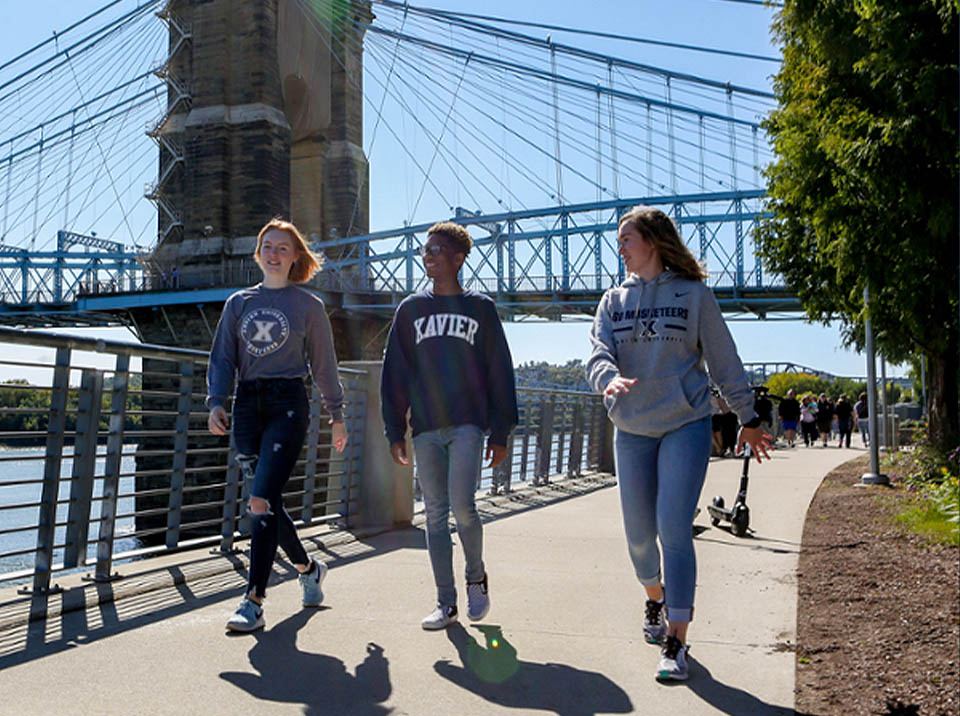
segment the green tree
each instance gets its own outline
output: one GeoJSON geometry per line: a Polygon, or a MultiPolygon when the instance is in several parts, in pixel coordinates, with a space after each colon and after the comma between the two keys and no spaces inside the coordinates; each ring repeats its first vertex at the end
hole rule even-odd
{"type": "Polygon", "coordinates": [[[822,392],[832,394],[831,382],[821,377],[805,373],[779,373],[769,377],[766,384],[770,393],[783,398],[789,389],[794,389],[797,398],[808,393],[818,395],[822,392]]]}
{"type": "Polygon", "coordinates": [[[958,185],[958,0],[786,0],[773,28],[783,47],[783,62],[774,82],[780,106],[766,122],[778,158],[767,170],[772,217],[758,231],[760,254],[797,292],[810,320],[824,322],[839,316],[847,342],[863,347],[866,312],[873,323],[878,348],[893,362],[901,362],[913,353],[928,356],[930,435],[942,451],[958,441],[958,218],[957,207],[958,185]],[[869,282],[871,299],[864,307],[863,290],[869,282]]]}

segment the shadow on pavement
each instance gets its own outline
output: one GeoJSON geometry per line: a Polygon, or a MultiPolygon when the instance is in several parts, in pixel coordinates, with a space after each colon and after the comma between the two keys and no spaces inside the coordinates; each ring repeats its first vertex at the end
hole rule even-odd
{"type": "Polygon", "coordinates": [[[457,666],[445,660],[437,662],[434,666],[436,672],[453,683],[499,706],[550,711],[562,716],[592,716],[598,713],[629,713],[634,709],[626,692],[604,675],[581,670],[562,664],[544,664],[518,661],[516,650],[502,634],[501,627],[490,625],[474,625],[484,636],[486,645],[482,646],[460,624],[456,623],[447,628],[447,636],[457,649],[462,666],[457,666]]]}
{"type": "Polygon", "coordinates": [[[664,683],[670,688],[685,687],[719,711],[732,716],[742,716],[747,713],[753,716],[803,716],[795,713],[793,708],[771,705],[759,699],[746,691],[715,680],[708,669],[694,658],[689,656],[690,676],[688,681],[664,683]]]}
{"type": "Polygon", "coordinates": [[[389,713],[390,709],[382,705],[389,697],[392,690],[389,674],[389,664],[381,647],[372,642],[368,644],[366,657],[350,674],[341,660],[331,656],[300,651],[296,646],[297,634],[307,623],[314,611],[302,610],[268,630],[253,633],[256,643],[249,652],[250,664],[257,673],[241,672],[222,672],[220,677],[259,700],[303,705],[305,714],[312,716],[350,714],[376,716],[389,713]]]}

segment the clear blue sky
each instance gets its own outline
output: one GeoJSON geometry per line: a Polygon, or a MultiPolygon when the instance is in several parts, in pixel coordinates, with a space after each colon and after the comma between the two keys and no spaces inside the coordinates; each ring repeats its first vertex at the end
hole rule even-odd
{"type": "MultiPolygon", "coordinates": [[[[533,1],[483,0],[421,0],[415,4],[585,29],[764,55],[779,55],[769,38],[769,24],[774,12],[769,7],[719,0],[541,0],[533,1]]],[[[740,321],[729,323],[744,361],[790,361],[843,375],[865,375],[864,356],[842,349],[838,327],[813,326],[799,321],[778,322],[740,321]]],[[[554,39],[637,61],[752,87],[769,89],[776,65],[617,41],[553,33],[554,39]]],[[[106,4],[106,0],[35,0],[29,3],[0,0],[0,60],[8,59],[106,4]]],[[[587,321],[564,324],[519,324],[506,326],[516,363],[539,359],[558,364],[574,358],[585,359],[589,353],[587,321]]],[[[130,335],[123,329],[99,333],[125,339],[130,335]]],[[[547,34],[543,29],[520,28],[524,33],[539,36],[547,34]]],[[[889,369],[888,373],[900,375],[900,369],[889,369]]]]}

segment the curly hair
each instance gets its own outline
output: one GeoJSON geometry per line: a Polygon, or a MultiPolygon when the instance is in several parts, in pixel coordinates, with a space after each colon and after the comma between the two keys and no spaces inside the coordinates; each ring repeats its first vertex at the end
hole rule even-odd
{"type": "Polygon", "coordinates": [[[656,248],[664,267],[671,270],[682,278],[702,281],[707,277],[707,273],[703,267],[695,258],[680,237],[674,224],[668,216],[659,209],[642,205],[635,207],[621,218],[619,223],[620,227],[625,223],[631,224],[641,236],[656,248]]]}
{"type": "Polygon", "coordinates": [[[428,229],[427,235],[436,234],[443,236],[452,244],[455,251],[468,256],[473,246],[473,241],[467,229],[463,226],[454,222],[446,221],[436,223],[428,229]]]}
{"type": "Polygon", "coordinates": [[[290,237],[297,256],[289,271],[288,280],[292,283],[304,283],[310,280],[321,268],[323,258],[313,253],[309,248],[300,232],[294,224],[278,217],[274,217],[264,225],[258,234],[256,247],[254,253],[255,260],[260,263],[261,249],[264,237],[269,231],[274,230],[286,232],[290,237]]]}

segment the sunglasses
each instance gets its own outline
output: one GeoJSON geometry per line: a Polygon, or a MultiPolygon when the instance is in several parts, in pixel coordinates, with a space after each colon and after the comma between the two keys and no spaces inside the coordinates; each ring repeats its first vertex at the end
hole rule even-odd
{"type": "Polygon", "coordinates": [[[441,244],[435,243],[433,244],[427,244],[420,247],[419,252],[421,256],[425,257],[429,255],[434,257],[438,256],[443,252],[450,249],[446,246],[441,244]]]}

